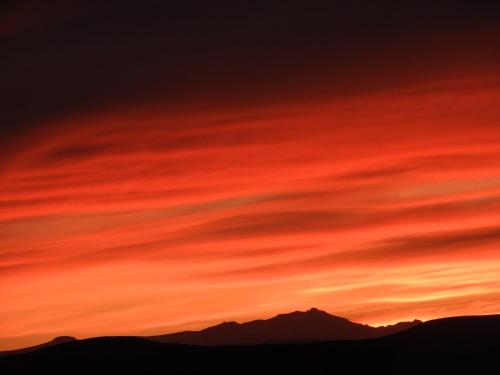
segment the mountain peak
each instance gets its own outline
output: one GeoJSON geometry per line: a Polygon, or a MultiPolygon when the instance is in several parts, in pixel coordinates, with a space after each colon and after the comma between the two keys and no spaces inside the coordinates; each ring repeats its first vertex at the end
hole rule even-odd
{"type": "Polygon", "coordinates": [[[278,316],[282,317],[295,316],[293,315],[300,316],[320,316],[318,315],[327,316],[334,316],[324,311],[319,309],[315,307],[313,307],[305,311],[302,311],[298,310],[288,313],[283,313],[278,315],[278,316]]]}
{"type": "Polygon", "coordinates": [[[314,307],[311,308],[305,311],[295,311],[291,313],[278,315],[278,317],[286,318],[287,317],[291,317],[293,316],[302,318],[306,319],[321,318],[335,320],[346,320],[345,318],[339,317],[335,315],[333,315],[323,310],[314,307]]]}
{"type": "Polygon", "coordinates": [[[306,311],[306,313],[313,314],[324,314],[331,315],[326,312],[315,307],[314,307],[310,308],[310,309],[306,311]]]}

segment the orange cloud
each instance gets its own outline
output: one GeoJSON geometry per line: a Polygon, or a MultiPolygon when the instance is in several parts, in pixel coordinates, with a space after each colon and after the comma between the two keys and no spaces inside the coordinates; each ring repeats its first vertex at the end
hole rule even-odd
{"type": "Polygon", "coordinates": [[[61,120],[53,128],[73,129],[53,138],[50,132],[33,147],[20,149],[5,170],[0,183],[0,267],[2,307],[0,311],[1,348],[28,345],[61,333],[84,337],[106,334],[148,334],[199,327],[224,319],[251,319],[293,309],[317,306],[352,319],[377,324],[412,318],[431,318],[446,315],[499,312],[498,254],[500,189],[500,133],[498,129],[500,87],[481,77],[482,84],[444,83],[440,89],[389,93],[308,105],[247,110],[237,114],[217,111],[181,115],[146,107],[61,120]]]}

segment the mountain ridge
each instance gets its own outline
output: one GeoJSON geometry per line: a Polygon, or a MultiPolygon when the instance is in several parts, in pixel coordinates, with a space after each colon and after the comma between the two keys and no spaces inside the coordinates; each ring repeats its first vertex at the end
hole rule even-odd
{"type": "Polygon", "coordinates": [[[277,315],[268,319],[261,319],[240,323],[232,321],[222,323],[197,331],[184,331],[167,334],[148,336],[143,337],[156,341],[167,343],[175,343],[191,345],[248,345],[272,342],[289,342],[293,341],[302,342],[332,341],[339,340],[355,340],[381,337],[407,329],[421,323],[418,319],[411,322],[400,322],[393,325],[374,327],[364,324],[353,322],[345,318],[330,314],[316,308],[312,308],[306,311],[297,311],[277,315]]]}

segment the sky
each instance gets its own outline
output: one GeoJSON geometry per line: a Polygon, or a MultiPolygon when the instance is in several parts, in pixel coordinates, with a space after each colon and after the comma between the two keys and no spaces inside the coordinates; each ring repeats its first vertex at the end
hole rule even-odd
{"type": "Polygon", "coordinates": [[[0,7],[0,292],[0,351],[48,341],[55,336],[147,335],[202,328],[227,320],[245,321],[313,307],[359,322],[375,325],[459,315],[500,313],[500,49],[500,6],[490,1],[349,2],[251,1],[182,2],[138,1],[21,0],[4,2],[0,7]]]}

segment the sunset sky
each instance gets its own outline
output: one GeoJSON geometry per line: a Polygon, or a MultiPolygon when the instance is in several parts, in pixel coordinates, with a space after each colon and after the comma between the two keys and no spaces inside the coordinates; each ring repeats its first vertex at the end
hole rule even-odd
{"type": "Polygon", "coordinates": [[[18,0],[0,5],[0,351],[31,345],[59,336],[146,335],[201,328],[226,320],[244,321],[315,307],[358,322],[377,325],[455,315],[500,313],[500,6],[488,1],[438,1],[378,2],[244,1],[186,2],[173,6],[167,1],[18,0]]]}

